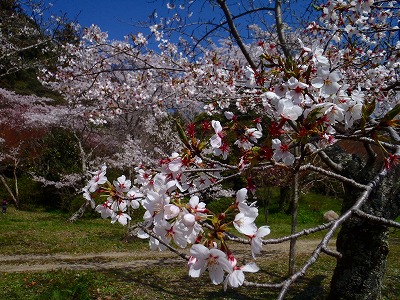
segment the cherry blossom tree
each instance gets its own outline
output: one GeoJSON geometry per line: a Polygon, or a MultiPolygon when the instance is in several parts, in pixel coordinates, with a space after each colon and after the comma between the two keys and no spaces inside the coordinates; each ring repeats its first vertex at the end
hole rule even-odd
{"type": "Polygon", "coordinates": [[[2,140],[1,149],[2,154],[0,157],[2,174],[0,178],[3,184],[17,208],[20,206],[18,178],[17,174],[23,166],[28,165],[28,157],[34,157],[36,154],[34,147],[35,140],[43,136],[45,130],[39,126],[34,125],[26,120],[31,107],[34,110],[47,101],[53,101],[50,99],[40,98],[33,96],[21,96],[0,88],[0,103],[2,108],[0,111],[0,123],[2,128],[1,135],[2,140]],[[3,172],[9,169],[13,171],[9,172],[13,180],[14,189],[8,185],[3,172]]]}
{"type": "MultiPolygon", "coordinates": [[[[182,20],[176,14],[169,20],[162,19],[150,28],[150,38],[140,32],[125,41],[108,41],[105,33],[95,26],[85,29],[80,44],[66,44],[66,55],[61,57],[58,69],[44,73],[43,80],[66,96],[68,101],[77,105],[91,104],[96,108],[92,122],[104,125],[111,119],[130,115],[137,110],[151,111],[157,116],[163,116],[172,110],[179,110],[190,119],[194,112],[206,111],[210,119],[176,126],[181,144],[176,151],[161,159],[158,167],[137,166],[135,175],[129,178],[123,175],[112,181],[106,178],[107,167],[103,166],[83,189],[84,196],[101,215],[124,225],[134,221],[128,212],[142,206],[145,211],[142,220],[137,220],[139,238],[148,238],[150,249],[160,251],[169,249],[188,261],[190,277],[200,277],[207,269],[212,283],[224,283],[225,288],[243,285],[279,289],[278,299],[283,299],[291,285],[311,267],[322,253],[336,257],[337,264],[331,285],[329,299],[375,299],[380,297],[386,259],[388,227],[400,227],[394,219],[400,215],[400,197],[397,178],[400,151],[398,126],[400,109],[399,76],[399,7],[397,1],[333,1],[315,4],[311,17],[319,16],[304,28],[291,28],[283,21],[290,6],[279,0],[263,6],[255,0],[241,11],[232,10],[224,0],[206,2],[219,9],[221,18],[214,27],[229,32],[223,40],[203,43],[201,39],[186,40],[183,34],[177,43],[167,39],[168,26],[182,20]],[[281,282],[251,282],[244,279],[244,272],[257,272],[256,264],[239,265],[229,243],[236,242],[247,244],[254,258],[262,253],[262,246],[291,240],[291,253],[295,254],[295,241],[302,236],[323,230],[327,233],[304,264],[296,269],[293,258],[290,263],[290,275],[281,282]],[[257,203],[252,201],[251,192],[255,190],[252,174],[260,171],[273,173],[276,168],[283,168],[291,175],[293,190],[293,211],[292,234],[278,239],[266,239],[274,225],[257,227],[255,221],[258,215],[257,203]],[[341,214],[337,220],[297,232],[296,223],[300,176],[308,173],[319,174],[342,182],[345,188],[345,197],[341,214]],[[202,199],[202,192],[235,177],[245,177],[248,184],[235,192],[230,206],[222,213],[213,213],[202,199]],[[262,12],[262,20],[250,26],[254,40],[245,41],[242,28],[236,26],[240,18],[262,12]],[[342,145],[349,140],[364,150],[364,156],[356,157],[342,145]],[[338,230],[337,250],[329,249],[328,244],[338,230]],[[151,38],[158,44],[158,50],[152,49],[149,44],[151,38]],[[179,249],[190,247],[189,255],[179,249]],[[270,15],[273,20],[272,26],[266,22],[270,15]],[[255,116],[250,122],[246,116],[250,114],[255,116]],[[232,228],[241,236],[232,235],[232,228]],[[225,117],[216,119],[217,113],[225,117]],[[106,203],[99,201],[105,196],[106,203]]],[[[203,36],[208,36],[215,31],[207,25],[203,36]]]]}
{"type": "MultiPolygon", "coordinates": [[[[7,185],[6,180],[2,180],[18,207],[19,202],[18,197],[18,186],[16,173],[22,161],[26,162],[26,148],[28,144],[39,152],[45,148],[43,144],[43,137],[52,133],[56,127],[65,129],[72,134],[71,145],[78,147],[79,157],[76,161],[81,163],[81,168],[75,169],[75,173],[58,170],[59,174],[54,174],[55,166],[54,160],[49,167],[49,161],[39,161],[41,156],[31,154],[35,167],[31,174],[35,180],[40,182],[45,186],[53,186],[59,190],[67,189],[69,194],[74,193],[76,187],[82,185],[83,174],[87,174],[87,168],[92,163],[97,164],[106,160],[115,167],[132,164],[128,159],[122,160],[124,150],[135,147],[137,151],[135,164],[144,159],[148,164],[153,153],[161,153],[167,149],[171,149],[171,138],[173,134],[167,130],[165,122],[161,124],[150,115],[146,117],[142,110],[125,113],[114,121],[108,120],[107,124],[96,122],[98,118],[96,107],[87,103],[83,107],[70,103],[66,103],[56,95],[57,101],[31,96],[19,96],[6,90],[1,90],[2,99],[1,122],[3,126],[2,135],[5,139],[2,158],[4,165],[13,164],[15,188],[13,192],[7,185]],[[152,131],[159,131],[169,135],[169,139],[159,143],[164,146],[153,147],[154,138],[147,138],[152,131]],[[105,135],[105,126],[110,130],[125,132],[118,140],[111,138],[109,134],[105,135]],[[130,128],[138,129],[137,133],[124,134],[130,128]],[[147,124],[141,128],[142,120],[147,124]],[[49,175],[50,168],[54,173],[49,175]],[[32,139],[27,136],[30,132],[32,139]]],[[[76,43],[76,33],[79,27],[67,22],[66,16],[56,17],[52,16],[50,20],[46,19],[44,13],[48,8],[43,1],[19,1],[11,0],[1,2],[0,23],[0,70],[1,84],[11,88],[14,74],[17,78],[22,74],[27,74],[24,78],[35,85],[30,92],[36,92],[36,77],[35,71],[40,68],[53,69],[54,55],[61,55],[60,43],[68,42],[72,44],[76,43]]]]}
{"type": "MultiPolygon", "coordinates": [[[[9,174],[13,174],[14,184],[13,190],[8,186],[4,176],[0,177],[16,206],[20,206],[18,187],[18,174],[29,172],[32,178],[46,186],[52,186],[59,190],[67,189],[69,195],[81,191],[75,187],[83,184],[83,179],[94,156],[92,152],[103,143],[105,139],[98,139],[98,133],[85,126],[85,120],[81,110],[59,104],[53,99],[34,96],[23,96],[0,88],[0,103],[2,108],[0,112],[0,123],[2,127],[1,137],[3,141],[2,145],[1,168],[9,174]],[[50,151],[56,152],[61,148],[65,149],[67,156],[69,150],[76,148],[74,159],[70,158],[68,170],[64,167],[60,168],[58,164],[68,162],[66,157],[51,156],[50,151]],[[55,131],[69,133],[69,141],[58,142],[50,146],[49,141],[56,139],[55,131]]],[[[99,152],[95,155],[100,158],[99,152]]]]}

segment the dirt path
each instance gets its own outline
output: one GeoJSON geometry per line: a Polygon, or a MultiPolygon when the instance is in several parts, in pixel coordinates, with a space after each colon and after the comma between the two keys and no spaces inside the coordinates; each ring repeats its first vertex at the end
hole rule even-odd
{"type": "MultiPolygon", "coordinates": [[[[96,253],[80,255],[59,254],[47,255],[16,255],[12,256],[0,255],[0,272],[12,273],[13,272],[30,272],[60,270],[73,270],[96,269],[125,268],[140,268],[155,265],[165,265],[183,263],[182,259],[168,251],[160,252],[155,252],[150,251],[124,252],[118,252],[96,253]]],[[[296,250],[298,254],[311,254],[321,240],[298,240],[296,250]]],[[[286,255],[289,250],[289,243],[286,242],[281,244],[264,246],[264,250],[263,255],[286,255]]],[[[248,245],[236,245],[232,248],[239,257],[241,255],[246,256],[250,254],[250,250],[248,245]]]]}
{"type": "Polygon", "coordinates": [[[172,253],[166,252],[157,253],[131,252],[108,252],[106,253],[96,253],[80,255],[57,254],[51,255],[28,255],[2,256],[0,259],[0,268],[1,272],[32,272],[41,271],[64,270],[104,269],[132,267],[141,267],[158,264],[164,264],[177,263],[181,260],[175,257],[172,253]],[[155,258],[157,254],[157,259],[155,258]]]}

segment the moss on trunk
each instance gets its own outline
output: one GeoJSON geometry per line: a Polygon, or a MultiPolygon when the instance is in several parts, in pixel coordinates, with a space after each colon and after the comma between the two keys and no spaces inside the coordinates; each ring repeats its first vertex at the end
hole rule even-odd
{"type": "MultiPolygon", "coordinates": [[[[338,260],[332,279],[329,300],[373,300],[380,299],[383,280],[386,268],[386,261],[389,250],[388,241],[388,230],[386,226],[353,216],[343,224],[337,238],[337,250],[343,255],[338,260]]],[[[392,170],[389,174],[373,192],[361,208],[365,212],[372,215],[389,219],[395,219],[400,213],[400,198],[398,174],[400,168],[392,170]]],[[[334,156],[336,161],[346,166],[342,174],[359,182],[366,184],[374,177],[380,165],[373,161],[364,161],[354,155],[347,155],[336,149],[338,154],[334,156]]],[[[360,191],[351,186],[345,186],[345,195],[341,212],[347,211],[355,202],[360,194],[360,191]]]]}
{"type": "Polygon", "coordinates": [[[336,300],[342,299],[361,300],[373,300],[381,298],[381,291],[382,283],[386,268],[386,260],[388,253],[388,230],[385,226],[373,225],[358,219],[354,218],[343,225],[337,240],[337,250],[342,253],[342,258],[338,260],[331,283],[331,290],[329,299],[336,300]]]}

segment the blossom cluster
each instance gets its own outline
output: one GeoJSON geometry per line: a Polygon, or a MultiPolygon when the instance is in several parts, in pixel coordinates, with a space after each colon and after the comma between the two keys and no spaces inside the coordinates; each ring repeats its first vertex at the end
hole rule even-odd
{"type": "Polygon", "coordinates": [[[258,209],[255,204],[247,202],[247,188],[237,191],[235,200],[225,212],[217,215],[210,211],[194,191],[203,187],[201,180],[193,180],[190,186],[181,184],[182,179],[177,179],[181,174],[183,165],[179,156],[173,155],[168,162],[163,163],[163,171],[156,173],[149,173],[139,167],[133,186],[131,181],[123,175],[111,183],[106,178],[106,165],[96,172],[83,190],[84,196],[100,214],[104,218],[111,218],[112,223],[118,222],[123,225],[127,225],[131,221],[130,210],[135,210],[142,206],[145,210],[143,217],[143,228],[136,234],[141,238],[148,238],[150,249],[163,251],[172,243],[177,246],[183,248],[191,245],[189,264],[189,276],[198,277],[207,269],[211,280],[215,284],[221,284],[225,279],[225,286],[237,287],[243,284],[244,280],[243,272],[255,272],[259,268],[253,263],[242,266],[238,265],[236,259],[225,241],[225,233],[234,228],[249,239],[253,258],[262,251],[262,238],[270,233],[269,226],[256,227],[255,222],[258,215],[258,209]],[[98,195],[107,196],[104,203],[96,204],[95,200],[98,195]],[[224,272],[228,273],[224,280],[224,272]],[[191,191],[185,195],[184,191],[191,191]]]}

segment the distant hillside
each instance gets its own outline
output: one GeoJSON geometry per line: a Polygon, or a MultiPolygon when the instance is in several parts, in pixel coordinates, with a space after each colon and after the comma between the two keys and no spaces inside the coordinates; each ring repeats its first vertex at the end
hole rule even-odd
{"type": "Polygon", "coordinates": [[[0,87],[14,92],[21,95],[35,95],[39,97],[47,97],[56,100],[62,101],[62,97],[59,93],[48,88],[42,85],[37,78],[36,70],[31,69],[29,70],[24,70],[11,74],[0,77],[0,87]]]}
{"type": "Polygon", "coordinates": [[[37,78],[38,70],[47,67],[54,67],[61,48],[58,46],[62,43],[76,40],[77,38],[71,26],[67,24],[55,24],[53,31],[53,36],[50,37],[47,31],[43,29],[36,19],[31,17],[32,9],[27,5],[22,6],[19,0],[0,0],[0,87],[24,95],[34,94],[40,97],[49,97],[58,100],[62,99],[59,94],[43,86],[37,78]]]}

